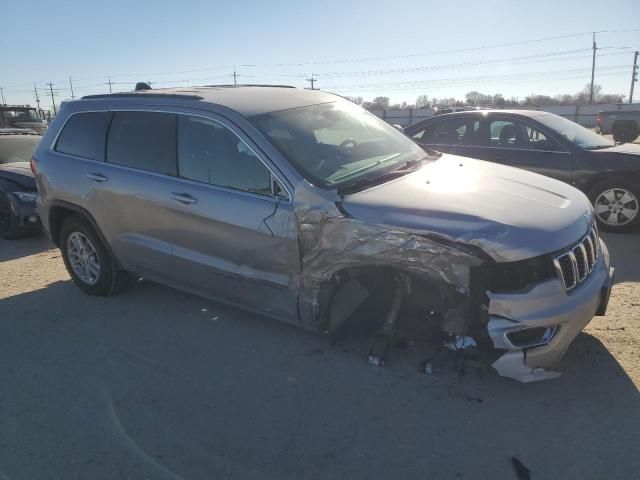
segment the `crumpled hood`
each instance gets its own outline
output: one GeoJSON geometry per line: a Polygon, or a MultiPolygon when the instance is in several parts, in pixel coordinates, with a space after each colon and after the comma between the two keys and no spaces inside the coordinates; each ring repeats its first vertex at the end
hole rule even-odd
{"type": "Polygon", "coordinates": [[[586,233],[593,220],[592,208],[586,196],[578,190],[562,182],[527,171],[483,161],[445,154],[441,158],[413,173],[363,191],[345,196],[341,205],[346,212],[364,222],[397,227],[444,236],[451,240],[477,246],[497,261],[515,261],[557,251],[574,243],[586,233]]]}

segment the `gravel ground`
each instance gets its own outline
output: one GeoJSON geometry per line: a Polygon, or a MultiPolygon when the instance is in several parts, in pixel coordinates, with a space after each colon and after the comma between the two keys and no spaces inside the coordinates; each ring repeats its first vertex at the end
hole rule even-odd
{"type": "Polygon", "coordinates": [[[640,307],[640,235],[605,235],[618,273],[607,317],[596,318],[572,345],[559,368],[565,375],[553,381],[524,385],[490,374],[471,372],[460,379],[451,371],[429,376],[416,372],[421,355],[418,348],[392,352],[388,367],[378,369],[365,365],[366,345],[329,346],[323,337],[145,281],[133,283],[123,294],[110,298],[87,297],[72,285],[59,254],[43,237],[0,243],[0,479],[129,478],[133,479],[286,478],[418,478],[517,479],[510,460],[515,455],[529,468],[533,479],[569,479],[638,478],[640,467],[640,307]]]}

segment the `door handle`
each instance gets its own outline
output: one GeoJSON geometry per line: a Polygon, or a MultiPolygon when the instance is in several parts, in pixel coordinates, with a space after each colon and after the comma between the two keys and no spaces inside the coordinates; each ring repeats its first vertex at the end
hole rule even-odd
{"type": "Polygon", "coordinates": [[[108,178],[105,176],[99,173],[88,173],[87,176],[87,178],[97,182],[104,182],[108,181],[108,178]]]}
{"type": "Polygon", "coordinates": [[[192,204],[197,203],[197,199],[187,194],[181,193],[171,193],[170,198],[171,196],[171,199],[175,200],[184,204],[192,204]]]}

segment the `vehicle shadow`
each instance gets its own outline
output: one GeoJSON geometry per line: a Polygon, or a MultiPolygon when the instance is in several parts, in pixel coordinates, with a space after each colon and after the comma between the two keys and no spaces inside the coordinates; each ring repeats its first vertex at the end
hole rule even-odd
{"type": "Polygon", "coordinates": [[[603,232],[601,235],[605,242],[609,250],[611,258],[611,263],[615,268],[615,274],[614,283],[631,282],[640,282],[640,232],[636,232],[623,234],[618,234],[603,232]]]}
{"type": "Polygon", "coordinates": [[[515,478],[510,457],[517,456],[537,479],[636,478],[640,460],[633,452],[640,429],[640,397],[637,388],[604,345],[590,335],[580,334],[560,366],[563,376],[555,380],[525,385],[490,374],[443,372],[429,376],[407,367],[405,351],[391,351],[387,368],[366,366],[364,352],[340,346],[331,348],[324,337],[145,281],[134,282],[122,295],[106,298],[85,296],[69,281],[58,281],[44,288],[0,300],[0,384],[4,385],[0,401],[0,471],[9,478],[110,478],[127,476],[150,478],[515,478]]]}
{"type": "Polygon", "coordinates": [[[14,240],[5,240],[0,238],[0,262],[11,260],[39,253],[51,249],[55,247],[44,233],[42,233],[14,240]]]}

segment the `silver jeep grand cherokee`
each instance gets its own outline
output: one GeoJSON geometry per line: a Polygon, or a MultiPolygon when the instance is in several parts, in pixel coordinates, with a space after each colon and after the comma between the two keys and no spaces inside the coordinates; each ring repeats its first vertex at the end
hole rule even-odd
{"type": "Polygon", "coordinates": [[[131,273],[311,329],[335,335],[369,301],[377,306],[370,325],[378,327],[369,361],[379,365],[400,318],[409,314],[439,331],[447,343],[462,348],[467,338],[492,354],[491,363],[500,375],[528,382],[559,375],[549,369],[556,365],[573,339],[594,316],[605,314],[613,275],[607,249],[598,236],[590,203],[581,192],[559,181],[510,167],[425,150],[373,115],[334,94],[283,87],[247,86],[159,90],[87,97],[64,104],[33,157],[39,212],[75,283],[88,294],[111,295],[123,286],[131,273]]]}

